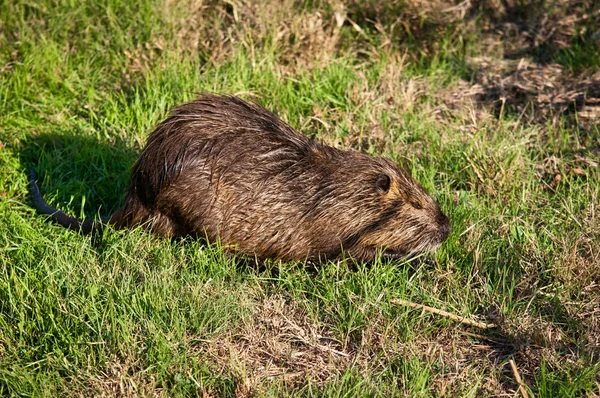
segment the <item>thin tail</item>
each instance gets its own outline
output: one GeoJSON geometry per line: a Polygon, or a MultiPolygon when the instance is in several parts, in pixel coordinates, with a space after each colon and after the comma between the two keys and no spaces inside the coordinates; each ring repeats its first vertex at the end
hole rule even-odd
{"type": "Polygon", "coordinates": [[[83,220],[70,216],[65,213],[50,206],[44,199],[40,191],[37,181],[37,175],[36,170],[32,168],[30,175],[32,195],[34,206],[40,213],[50,215],[54,221],[66,228],[79,232],[86,235],[92,233],[101,233],[104,225],[103,222],[99,222],[92,220],[83,220]]]}

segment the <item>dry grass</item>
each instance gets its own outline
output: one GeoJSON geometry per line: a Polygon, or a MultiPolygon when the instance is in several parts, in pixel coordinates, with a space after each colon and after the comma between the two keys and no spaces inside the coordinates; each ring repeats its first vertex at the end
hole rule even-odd
{"type": "Polygon", "coordinates": [[[301,310],[298,305],[288,298],[276,295],[257,301],[254,305],[254,311],[240,327],[217,336],[196,348],[198,356],[209,358],[216,372],[230,371],[237,379],[236,396],[251,396],[260,392],[271,381],[275,379],[283,380],[290,387],[308,382],[318,384],[336,377],[345,372],[354,358],[354,354],[346,352],[333,333],[324,326],[314,323],[305,311],[301,310]]]}

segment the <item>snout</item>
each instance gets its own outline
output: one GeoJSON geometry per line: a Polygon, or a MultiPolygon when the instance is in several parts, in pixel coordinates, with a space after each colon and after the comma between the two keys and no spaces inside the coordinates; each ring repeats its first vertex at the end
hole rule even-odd
{"type": "Polygon", "coordinates": [[[451,232],[451,224],[449,218],[440,211],[437,218],[438,226],[440,237],[440,243],[446,240],[451,232]]]}

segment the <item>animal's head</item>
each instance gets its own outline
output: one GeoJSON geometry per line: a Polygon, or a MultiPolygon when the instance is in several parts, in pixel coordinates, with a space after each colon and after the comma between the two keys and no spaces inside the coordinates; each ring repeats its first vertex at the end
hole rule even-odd
{"type": "Polygon", "coordinates": [[[350,235],[342,244],[346,253],[352,257],[366,261],[373,260],[380,252],[385,257],[401,257],[435,249],[447,238],[451,230],[449,218],[443,214],[438,204],[425,190],[425,189],[404,170],[388,159],[367,157],[362,159],[364,163],[361,170],[357,170],[352,184],[357,205],[357,217],[360,221],[359,228],[350,235]]]}

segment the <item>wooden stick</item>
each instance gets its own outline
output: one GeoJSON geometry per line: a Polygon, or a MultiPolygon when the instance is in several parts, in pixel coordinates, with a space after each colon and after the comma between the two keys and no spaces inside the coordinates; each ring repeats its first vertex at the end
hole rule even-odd
{"type": "Polygon", "coordinates": [[[519,386],[519,390],[523,398],[529,398],[529,396],[524,384],[519,373],[515,363],[514,360],[510,359],[509,363],[511,367],[515,378],[519,386]]]}
{"type": "Polygon", "coordinates": [[[498,325],[491,323],[487,323],[475,321],[466,318],[461,316],[455,315],[446,311],[415,303],[405,300],[399,298],[390,300],[394,304],[403,305],[411,307],[417,309],[421,309],[459,322],[465,324],[483,329],[495,328],[498,325]]]}

